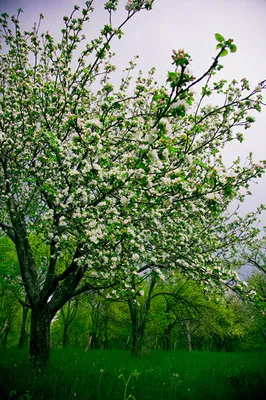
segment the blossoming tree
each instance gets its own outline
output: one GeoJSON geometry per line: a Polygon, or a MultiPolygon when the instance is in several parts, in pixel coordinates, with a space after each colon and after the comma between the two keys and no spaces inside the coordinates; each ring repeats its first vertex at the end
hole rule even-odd
{"type": "MultiPolygon", "coordinates": [[[[111,40],[122,37],[122,27],[139,11],[152,9],[152,0],[131,0],[126,3],[126,17],[117,28],[112,25],[112,17],[118,6],[118,0],[110,0],[104,3],[110,22],[104,26],[99,37],[89,42],[79,50],[79,44],[85,40],[82,30],[92,11],[93,0],[89,0],[81,11],[76,5],[70,17],[65,17],[61,40],[57,43],[49,33],[40,33],[40,24],[34,26],[32,30],[23,32],[20,27],[19,15],[10,19],[6,13],[1,16],[1,38],[4,43],[0,60],[0,226],[15,244],[29,306],[32,310],[30,352],[35,365],[46,365],[49,358],[49,341],[50,323],[55,315],[69,299],[87,290],[102,290],[115,287],[119,294],[127,293],[132,277],[156,266],[159,275],[163,277],[164,269],[180,268],[176,245],[188,256],[187,263],[183,255],[183,269],[189,273],[191,240],[187,240],[188,234],[200,244],[205,232],[197,232],[197,221],[221,214],[232,199],[240,196],[240,189],[248,189],[250,180],[263,172],[264,164],[254,164],[251,158],[242,166],[238,158],[228,170],[223,163],[221,152],[226,143],[235,139],[242,141],[242,134],[236,132],[235,127],[249,127],[254,120],[249,111],[261,109],[263,82],[251,92],[246,79],[228,84],[223,80],[211,83],[215,72],[221,69],[220,57],[237,50],[232,41],[216,34],[218,53],[205,73],[197,79],[189,72],[190,56],[182,50],[172,52],[173,67],[164,86],[158,86],[153,80],[154,68],[145,78],[140,71],[133,92],[129,91],[130,73],[135,67],[135,62],[130,63],[127,76],[116,89],[109,81],[115,68],[112,64],[111,40]],[[31,239],[38,238],[47,249],[46,257],[37,262],[31,239]],[[205,98],[213,94],[224,96],[221,106],[205,105],[205,98]],[[202,83],[201,99],[194,105],[193,88],[202,83]]],[[[207,254],[205,259],[193,258],[193,272],[208,283],[210,276],[208,268],[195,268],[198,264],[212,266],[207,254]]]]}

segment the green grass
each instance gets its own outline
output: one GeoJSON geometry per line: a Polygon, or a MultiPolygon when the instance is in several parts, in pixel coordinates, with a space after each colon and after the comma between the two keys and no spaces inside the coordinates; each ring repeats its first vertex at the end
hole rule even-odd
{"type": "Polygon", "coordinates": [[[153,351],[136,359],[131,357],[129,353],[117,350],[105,351],[90,351],[86,353],[81,349],[56,349],[51,352],[51,360],[46,376],[36,377],[27,362],[27,352],[14,349],[0,350],[0,399],[4,399],[63,400],[77,399],[84,400],[123,400],[125,384],[123,378],[118,379],[119,375],[123,374],[126,380],[135,370],[141,373],[137,376],[132,376],[128,385],[127,397],[131,394],[138,400],[172,400],[176,399],[215,400],[221,399],[232,400],[244,399],[248,400],[263,399],[266,392],[266,353],[248,353],[174,352],[167,352],[153,351]]]}

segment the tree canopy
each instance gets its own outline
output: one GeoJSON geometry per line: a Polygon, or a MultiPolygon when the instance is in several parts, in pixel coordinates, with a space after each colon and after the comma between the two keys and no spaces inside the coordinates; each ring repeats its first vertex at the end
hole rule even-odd
{"type": "Polygon", "coordinates": [[[110,83],[113,71],[111,42],[115,37],[122,38],[122,27],[138,12],[151,9],[153,1],[135,0],[127,1],[125,18],[116,28],[112,24],[112,17],[118,6],[118,1],[110,0],[105,3],[105,9],[109,15],[109,23],[104,26],[98,38],[88,41],[82,31],[93,10],[93,0],[86,2],[82,10],[76,5],[71,16],[63,18],[64,24],[58,43],[48,32],[41,33],[41,19],[31,30],[23,32],[20,27],[19,16],[10,18],[3,13],[0,20],[1,26],[2,51],[0,64],[0,226],[15,244],[22,278],[32,313],[31,356],[38,357],[49,344],[49,322],[68,300],[89,289],[97,291],[112,288],[113,295],[123,296],[130,293],[132,276],[140,276],[153,270],[163,279],[167,273],[179,269],[193,278],[220,286],[220,277],[227,283],[237,278],[215,258],[223,240],[237,241],[238,237],[225,212],[232,199],[243,200],[244,193],[248,192],[250,182],[264,172],[265,162],[255,163],[251,155],[243,165],[238,157],[229,168],[224,164],[222,154],[226,144],[234,140],[243,141],[243,135],[237,128],[248,129],[254,121],[254,111],[260,111],[265,81],[260,82],[252,91],[246,79],[229,83],[224,80],[215,81],[214,76],[221,69],[220,58],[237,49],[232,40],[216,34],[217,54],[203,76],[195,77],[190,72],[191,56],[183,50],[172,51],[172,70],[168,72],[165,85],[159,86],[154,80],[154,68],[145,76],[140,70],[132,92],[130,75],[136,66],[135,60],[131,62],[118,88],[110,83]],[[205,104],[212,95],[222,98],[222,105],[205,104]],[[34,245],[36,241],[43,245],[43,255],[40,259],[34,245]],[[195,100],[194,89],[197,85],[200,89],[200,99],[195,100]],[[45,343],[35,338],[43,328],[45,343]],[[78,60],[73,62],[78,51],[78,60]]]}

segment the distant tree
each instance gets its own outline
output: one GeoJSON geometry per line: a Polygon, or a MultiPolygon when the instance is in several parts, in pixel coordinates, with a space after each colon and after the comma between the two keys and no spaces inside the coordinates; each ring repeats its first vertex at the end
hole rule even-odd
{"type": "Polygon", "coordinates": [[[63,337],[62,341],[63,347],[64,348],[68,347],[69,339],[69,332],[70,324],[72,324],[76,316],[78,308],[78,299],[74,297],[74,300],[70,300],[64,305],[60,311],[61,316],[63,321],[63,337]]]}
{"type": "Polygon", "coordinates": [[[144,290],[142,289],[136,291],[136,287],[134,278],[132,281],[132,289],[135,293],[135,295],[130,297],[128,304],[130,313],[132,328],[132,343],[131,354],[134,356],[138,356],[140,352],[142,344],[149,315],[149,311],[151,306],[151,300],[152,296],[156,283],[156,275],[153,274],[147,286],[147,294],[144,298],[140,305],[139,301],[138,303],[136,296],[144,296],[144,290]]]}
{"type": "Polygon", "coordinates": [[[0,236],[0,335],[3,346],[6,346],[9,335],[14,324],[17,325],[17,320],[20,316],[20,305],[18,301],[25,293],[24,287],[19,275],[19,266],[14,244],[12,242],[6,235],[0,236]]]}
{"type": "Polygon", "coordinates": [[[18,303],[12,292],[6,290],[0,289],[0,339],[3,347],[5,347],[7,344],[8,337],[12,327],[17,317],[19,308],[20,308],[18,303]]]}
{"type": "Polygon", "coordinates": [[[107,301],[104,297],[95,295],[95,293],[88,293],[87,296],[88,305],[89,323],[89,331],[88,340],[86,348],[86,352],[89,348],[92,349],[97,349],[101,347],[106,350],[108,347],[108,325],[110,309],[111,305],[110,301],[107,301]]]}
{"type": "MultiPolygon", "coordinates": [[[[253,321],[257,329],[260,333],[264,343],[266,346],[266,274],[260,270],[259,272],[255,272],[249,277],[248,282],[249,287],[256,292],[256,304],[251,304],[249,308],[249,314],[253,321]]],[[[254,325],[253,328],[254,331],[254,325]]]]}

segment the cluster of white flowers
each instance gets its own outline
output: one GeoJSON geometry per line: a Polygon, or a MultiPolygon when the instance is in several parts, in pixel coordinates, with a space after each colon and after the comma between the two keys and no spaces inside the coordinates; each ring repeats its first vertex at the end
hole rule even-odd
{"type": "Polygon", "coordinates": [[[165,276],[161,270],[160,268],[155,268],[154,271],[158,274],[159,278],[163,281],[165,281],[166,277],[165,276]]]}
{"type": "Polygon", "coordinates": [[[98,240],[104,238],[105,234],[103,230],[104,228],[104,226],[99,225],[98,227],[89,231],[90,230],[86,230],[86,233],[89,238],[89,240],[95,243],[96,244],[100,241],[98,240]]]}
{"type": "Polygon", "coordinates": [[[94,169],[98,171],[100,175],[102,174],[102,170],[101,166],[97,163],[95,163],[92,165],[93,169],[94,169]]]}
{"type": "Polygon", "coordinates": [[[235,178],[237,176],[236,172],[232,171],[234,170],[229,170],[231,171],[228,171],[226,176],[229,178],[235,178]]]}
{"type": "Polygon", "coordinates": [[[98,119],[94,118],[94,119],[87,120],[86,122],[87,124],[95,126],[99,128],[102,128],[102,124],[98,119]]]}
{"type": "Polygon", "coordinates": [[[221,201],[221,196],[217,193],[211,192],[213,193],[208,193],[204,196],[209,200],[221,201]]]}
{"type": "Polygon", "coordinates": [[[168,136],[172,136],[173,130],[172,132],[172,127],[169,120],[165,118],[163,118],[160,122],[164,124],[165,125],[166,133],[168,136]]]}
{"type": "Polygon", "coordinates": [[[80,174],[78,170],[77,169],[73,169],[69,171],[69,175],[72,176],[76,176],[80,174]]]}
{"type": "Polygon", "coordinates": [[[140,5],[139,4],[139,1],[133,0],[128,0],[125,6],[125,9],[128,11],[134,11],[136,10],[136,6],[140,5]]]}
{"type": "Polygon", "coordinates": [[[187,162],[190,164],[194,163],[193,162],[193,158],[192,155],[188,154],[187,153],[186,158],[187,162]]]}
{"type": "Polygon", "coordinates": [[[51,210],[46,211],[42,216],[43,221],[44,220],[48,220],[52,219],[54,215],[54,211],[50,209],[51,210]]]}
{"type": "Polygon", "coordinates": [[[140,257],[139,256],[137,253],[135,253],[132,255],[132,259],[135,261],[138,261],[140,257]]]}
{"type": "Polygon", "coordinates": [[[143,139],[144,141],[149,143],[150,144],[154,143],[158,137],[158,134],[156,130],[151,130],[151,132],[145,135],[144,139],[143,139]]]}
{"type": "Polygon", "coordinates": [[[129,201],[129,199],[127,197],[123,196],[121,196],[120,201],[122,205],[127,205],[129,201]]]}
{"type": "Polygon", "coordinates": [[[183,107],[186,111],[191,107],[187,102],[186,100],[182,99],[183,100],[178,100],[171,104],[170,109],[174,109],[179,107],[183,107]]]}
{"type": "Polygon", "coordinates": [[[60,216],[59,225],[59,226],[64,227],[68,226],[67,225],[66,219],[63,215],[61,218],[60,216]]]}
{"type": "Polygon", "coordinates": [[[128,0],[125,6],[125,9],[128,11],[139,11],[144,5],[147,9],[151,9],[151,5],[152,7],[153,0],[144,0],[146,1],[140,0],[128,0]]]}
{"type": "Polygon", "coordinates": [[[160,170],[163,166],[163,164],[158,155],[157,151],[154,149],[150,149],[148,153],[148,155],[151,161],[151,164],[159,168],[160,170]]]}
{"type": "Polygon", "coordinates": [[[170,184],[171,184],[172,181],[171,178],[164,176],[166,177],[164,177],[161,179],[163,183],[167,185],[170,184]]]}
{"type": "Polygon", "coordinates": [[[0,140],[4,140],[6,136],[4,132],[2,131],[0,131],[0,140]]]}

